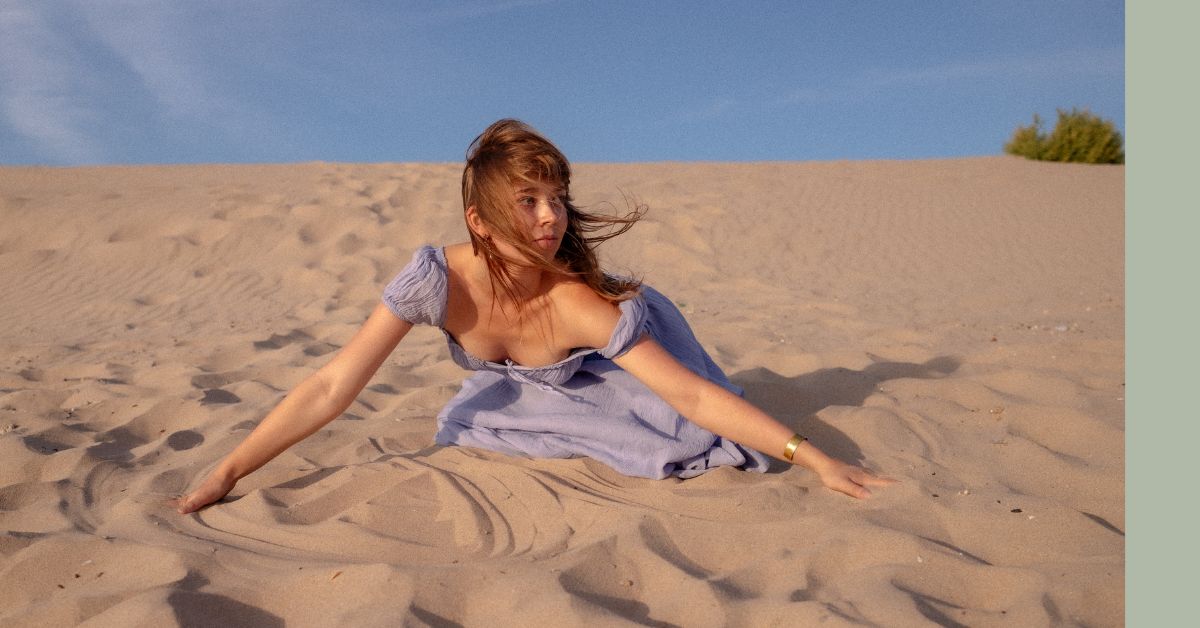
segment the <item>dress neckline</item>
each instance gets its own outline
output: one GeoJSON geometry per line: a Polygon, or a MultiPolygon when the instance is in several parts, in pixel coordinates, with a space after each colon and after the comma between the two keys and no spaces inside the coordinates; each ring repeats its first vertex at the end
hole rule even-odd
{"type": "Polygon", "coordinates": [[[446,338],[449,345],[459,351],[468,361],[497,369],[513,369],[521,371],[534,371],[557,370],[575,361],[593,353],[597,353],[601,349],[577,349],[570,351],[566,357],[560,360],[549,364],[538,366],[528,366],[522,365],[510,359],[500,362],[483,359],[475,355],[462,346],[445,327],[445,317],[449,310],[448,304],[451,286],[448,262],[444,245],[435,249],[435,259],[441,267],[446,276],[446,286],[442,305],[443,317],[442,324],[438,326],[446,338]]]}

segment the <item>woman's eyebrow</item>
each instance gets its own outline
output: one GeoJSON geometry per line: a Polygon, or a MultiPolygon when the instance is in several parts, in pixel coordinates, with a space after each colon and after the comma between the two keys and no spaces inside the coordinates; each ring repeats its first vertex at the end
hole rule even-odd
{"type": "MultiPolygon", "coordinates": [[[[514,193],[518,195],[523,195],[535,193],[542,190],[543,188],[532,186],[528,186],[516,189],[514,193]]],[[[556,196],[561,196],[566,193],[566,189],[561,187],[549,188],[550,193],[556,196]]]]}

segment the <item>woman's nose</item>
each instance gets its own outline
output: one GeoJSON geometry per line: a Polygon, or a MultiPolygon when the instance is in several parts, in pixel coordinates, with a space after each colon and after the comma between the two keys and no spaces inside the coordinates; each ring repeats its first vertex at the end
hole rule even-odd
{"type": "Polygon", "coordinates": [[[543,200],[538,202],[538,209],[537,216],[539,224],[544,224],[551,223],[557,220],[558,216],[558,212],[554,203],[546,200],[543,200]]]}

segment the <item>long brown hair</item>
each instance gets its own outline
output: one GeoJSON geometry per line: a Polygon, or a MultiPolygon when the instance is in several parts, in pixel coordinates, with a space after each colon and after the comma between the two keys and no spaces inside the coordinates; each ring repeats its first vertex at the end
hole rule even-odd
{"type": "MultiPolygon", "coordinates": [[[[589,213],[575,206],[570,195],[571,168],[566,158],[556,146],[525,123],[512,119],[502,119],[492,124],[472,142],[468,148],[462,181],[463,209],[473,207],[490,232],[516,249],[529,265],[551,272],[576,276],[600,296],[614,303],[630,298],[640,285],[640,281],[605,274],[593,249],[597,244],[623,233],[633,226],[645,213],[645,206],[634,203],[630,211],[620,216],[609,216],[589,213]],[[556,264],[542,258],[528,242],[515,213],[513,198],[517,184],[523,181],[549,184],[562,188],[567,221],[566,231],[555,257],[556,264]]],[[[522,302],[506,259],[497,251],[492,237],[483,237],[468,228],[474,254],[484,256],[494,292],[498,288],[520,308],[522,302]]]]}

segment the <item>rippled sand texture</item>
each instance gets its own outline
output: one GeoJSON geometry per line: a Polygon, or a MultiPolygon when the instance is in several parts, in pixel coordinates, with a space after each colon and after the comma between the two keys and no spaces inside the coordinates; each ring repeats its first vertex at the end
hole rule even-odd
{"type": "Polygon", "coordinates": [[[723,626],[806,625],[1122,625],[1124,611],[1123,168],[1038,163],[991,157],[903,162],[579,165],[574,195],[583,204],[620,210],[624,191],[652,207],[646,221],[602,249],[613,270],[638,272],[677,301],[714,357],[754,401],[832,452],[902,480],[863,503],[823,490],[812,473],[778,465],[766,476],[725,469],[688,481],[627,479],[590,460],[523,460],[475,450],[431,447],[435,415],[463,378],[435,329],[413,332],[344,416],[240,483],[226,502],[185,518],[166,505],[234,447],[275,402],[347,341],[417,245],[462,240],[457,164],[0,168],[0,625],[636,625],[723,626]]]}

